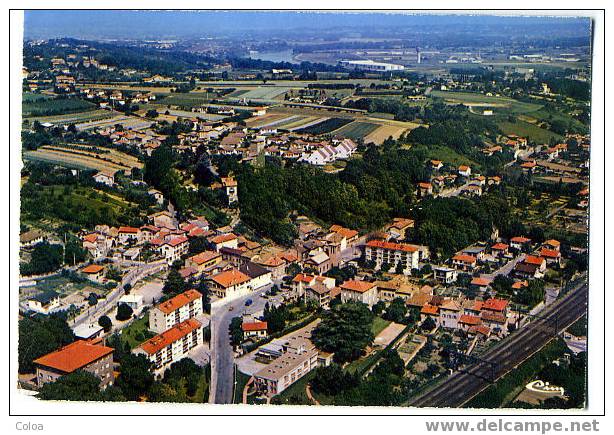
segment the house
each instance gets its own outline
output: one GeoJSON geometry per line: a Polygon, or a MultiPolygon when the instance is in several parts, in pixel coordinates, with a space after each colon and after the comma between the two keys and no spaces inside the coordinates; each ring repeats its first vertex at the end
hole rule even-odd
{"type": "Polygon", "coordinates": [[[115,185],[115,181],[114,174],[110,172],[106,171],[98,171],[93,177],[95,181],[95,182],[99,183],[104,184],[111,187],[115,185]]]}
{"type": "Polygon", "coordinates": [[[242,322],[243,339],[245,340],[249,338],[253,337],[257,340],[262,338],[266,338],[268,336],[267,332],[268,326],[267,322],[259,321],[253,322],[242,322]]]}
{"type": "Polygon", "coordinates": [[[443,166],[443,162],[439,160],[432,160],[430,161],[431,165],[431,168],[434,170],[438,170],[442,168],[443,166]]]}
{"type": "Polygon", "coordinates": [[[310,301],[315,301],[316,305],[321,308],[326,309],[330,309],[330,302],[341,293],[340,288],[334,286],[334,281],[332,287],[322,280],[317,280],[314,284],[306,288],[305,293],[305,300],[310,301]]]}
{"type": "Polygon", "coordinates": [[[545,259],[547,264],[555,264],[560,265],[561,255],[560,251],[558,250],[553,250],[542,247],[539,253],[539,256],[545,259]]]}
{"type": "Polygon", "coordinates": [[[458,328],[458,321],[462,308],[459,302],[455,300],[448,299],[443,302],[439,307],[439,323],[443,328],[454,329],[458,328]]]}
{"type": "Polygon", "coordinates": [[[43,242],[45,239],[44,235],[40,232],[36,230],[32,230],[24,233],[20,234],[20,244],[21,248],[34,246],[39,243],[43,242]]]}
{"type": "Polygon", "coordinates": [[[221,272],[210,277],[210,288],[213,294],[219,298],[227,298],[230,300],[249,294],[252,290],[250,277],[236,269],[232,269],[221,272]]]}
{"type": "Polygon", "coordinates": [[[330,301],[340,292],[335,287],[335,279],[333,278],[316,275],[308,275],[300,273],[293,278],[291,284],[292,294],[294,298],[298,299],[303,298],[306,302],[308,299],[315,300],[318,305],[323,308],[328,308],[330,301]]]}
{"type": "MultiPolygon", "coordinates": [[[[210,269],[214,266],[218,264],[223,260],[223,256],[220,252],[212,251],[205,251],[200,253],[193,256],[187,258],[185,262],[185,267],[193,267],[200,274],[210,269]]],[[[229,249],[227,248],[221,248],[224,249],[229,249]]]]}
{"type": "Polygon", "coordinates": [[[81,269],[81,273],[85,275],[86,278],[90,280],[97,283],[103,283],[104,279],[104,270],[105,270],[104,266],[99,265],[95,264],[91,264],[81,269]]]}
{"type": "Polygon", "coordinates": [[[416,269],[419,267],[420,255],[420,251],[421,247],[404,243],[394,243],[381,240],[370,240],[365,246],[365,259],[368,261],[374,261],[377,268],[381,268],[383,264],[387,264],[398,273],[402,273],[406,275],[410,275],[412,269],[416,269]]]}
{"type": "Polygon", "coordinates": [[[219,252],[222,247],[227,247],[235,249],[238,248],[238,238],[235,234],[231,233],[222,234],[208,238],[209,242],[213,244],[216,252],[219,252]]]}
{"type": "Polygon", "coordinates": [[[153,196],[156,201],[159,205],[163,205],[164,202],[164,198],[163,193],[158,190],[154,189],[149,189],[148,192],[149,195],[153,196]]]}
{"type": "Polygon", "coordinates": [[[548,240],[546,240],[542,245],[542,247],[547,249],[550,250],[560,251],[560,245],[561,245],[559,241],[552,239],[548,240]]]}
{"type": "Polygon", "coordinates": [[[523,236],[515,236],[517,237],[512,237],[510,240],[510,247],[520,251],[525,251],[529,249],[531,245],[531,239],[527,238],[523,236]]]}
{"type": "Polygon", "coordinates": [[[444,266],[437,266],[433,265],[432,269],[434,273],[434,279],[438,282],[444,284],[450,284],[456,281],[458,277],[458,270],[444,266]]]}
{"type": "Polygon", "coordinates": [[[128,295],[123,295],[118,301],[118,305],[125,304],[129,306],[133,311],[135,311],[140,308],[143,304],[143,297],[142,295],[132,294],[126,294],[128,295]]]}
{"type": "Polygon", "coordinates": [[[470,177],[471,175],[471,169],[469,166],[465,165],[460,165],[458,168],[458,174],[461,176],[466,177],[470,177]]]}
{"type": "Polygon", "coordinates": [[[149,321],[149,329],[157,333],[162,333],[177,324],[185,321],[191,318],[199,316],[203,314],[202,294],[194,289],[190,289],[170,299],[155,306],[150,310],[149,321]]]}
{"type": "Polygon", "coordinates": [[[265,268],[253,262],[249,261],[244,261],[239,267],[239,271],[244,274],[250,278],[250,286],[252,290],[255,290],[263,287],[272,284],[272,272],[265,268]]]}
{"type": "Polygon", "coordinates": [[[539,266],[534,264],[528,264],[523,262],[519,262],[514,268],[514,275],[521,279],[534,279],[543,276],[539,270],[539,266]]]}
{"type": "Polygon", "coordinates": [[[238,183],[234,177],[222,177],[221,181],[226,193],[228,200],[229,205],[238,201],[238,183]]]}
{"type": "Polygon", "coordinates": [[[485,292],[487,290],[491,283],[492,282],[488,279],[480,277],[474,277],[471,282],[470,285],[477,290],[481,292],[485,292]]]}
{"type": "Polygon", "coordinates": [[[157,250],[164,256],[166,260],[168,265],[172,265],[175,261],[179,260],[182,256],[188,253],[189,246],[189,242],[187,237],[183,236],[177,236],[179,237],[174,237],[158,246],[157,250]]]}
{"type": "Polygon", "coordinates": [[[161,211],[148,216],[152,222],[155,227],[162,228],[173,230],[177,228],[177,222],[172,213],[168,211],[161,211]]]}
{"type": "Polygon", "coordinates": [[[501,243],[497,243],[491,246],[491,252],[492,256],[498,258],[507,256],[509,253],[509,245],[507,244],[501,243]]]}
{"type": "Polygon", "coordinates": [[[458,329],[468,332],[472,328],[479,326],[482,322],[481,317],[476,315],[466,314],[462,314],[458,320],[458,329]]]}
{"type": "Polygon", "coordinates": [[[370,308],[377,303],[378,297],[377,286],[373,283],[365,281],[355,280],[349,280],[341,284],[341,301],[344,303],[351,301],[355,301],[365,303],[370,308]]]}
{"type": "Polygon", "coordinates": [[[473,269],[477,266],[477,258],[471,255],[465,254],[456,254],[452,259],[452,263],[455,267],[465,271],[473,269]]]}
{"type": "Polygon", "coordinates": [[[55,310],[60,307],[60,295],[54,291],[47,291],[33,297],[29,298],[27,302],[29,309],[38,313],[47,314],[55,310]]]}
{"type": "Polygon", "coordinates": [[[114,349],[92,342],[84,340],[77,340],[55,351],[34,360],[33,363],[36,368],[36,382],[38,387],[42,387],[46,383],[54,382],[60,377],[74,372],[78,370],[82,370],[92,374],[100,379],[100,386],[103,390],[114,383],[113,370],[113,355],[114,349]]]}
{"type": "Polygon", "coordinates": [[[381,301],[390,302],[396,298],[400,298],[406,301],[410,299],[415,292],[419,291],[419,286],[409,281],[407,277],[403,275],[395,275],[392,279],[384,281],[385,280],[376,281],[375,283],[378,289],[378,300],[381,301]]]}
{"type": "Polygon", "coordinates": [[[195,348],[203,343],[203,330],[199,321],[192,318],[178,324],[148,340],[133,350],[133,354],[141,354],[146,356],[152,363],[154,373],[158,374],[162,373],[165,367],[185,357],[191,349],[195,348]]]}
{"type": "Polygon", "coordinates": [[[405,218],[394,218],[393,223],[388,226],[387,231],[393,239],[404,240],[407,236],[407,231],[412,228],[414,228],[414,220],[405,218]]]}
{"type": "Polygon", "coordinates": [[[139,240],[140,234],[140,230],[139,228],[124,226],[118,227],[118,239],[121,244],[126,244],[130,242],[135,242],[139,240]]]}
{"type": "Polygon", "coordinates": [[[345,238],[346,244],[351,247],[357,240],[359,235],[358,231],[349,229],[338,225],[332,225],[328,230],[339,235],[345,238]]]}
{"type": "Polygon", "coordinates": [[[427,303],[421,308],[420,315],[420,321],[423,322],[428,318],[432,318],[437,326],[439,323],[439,306],[433,305],[429,304],[431,303],[427,303]]]}
{"type": "Polygon", "coordinates": [[[539,272],[543,272],[546,270],[547,264],[546,260],[545,258],[532,255],[527,255],[523,261],[523,263],[527,264],[536,265],[538,268],[539,272]]]}
{"type": "Polygon", "coordinates": [[[509,301],[499,298],[489,298],[482,304],[481,311],[482,314],[486,313],[497,314],[507,316],[508,311],[509,301]]]}
{"type": "Polygon", "coordinates": [[[421,197],[425,197],[431,195],[432,195],[433,191],[432,184],[429,182],[419,182],[417,188],[418,186],[418,190],[417,192],[420,198],[421,197]]]}

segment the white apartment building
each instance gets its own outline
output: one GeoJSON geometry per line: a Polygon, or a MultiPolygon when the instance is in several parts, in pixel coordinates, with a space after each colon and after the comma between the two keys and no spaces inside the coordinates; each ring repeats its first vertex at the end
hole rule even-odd
{"type": "Polygon", "coordinates": [[[167,366],[185,357],[189,351],[203,343],[203,330],[199,321],[193,318],[178,324],[158,335],[143,343],[132,352],[135,354],[144,354],[153,364],[154,373],[161,374],[167,366]]]}
{"type": "Polygon", "coordinates": [[[368,261],[375,261],[376,268],[380,268],[384,263],[388,263],[398,273],[402,273],[406,275],[410,275],[412,269],[417,269],[419,266],[419,260],[421,259],[420,252],[421,247],[403,243],[393,243],[380,240],[370,240],[365,246],[365,259],[368,261]]]}
{"type": "Polygon", "coordinates": [[[202,294],[195,289],[191,289],[157,305],[151,309],[149,316],[149,329],[157,333],[162,333],[170,328],[191,318],[199,316],[203,314],[202,294]]]}
{"type": "Polygon", "coordinates": [[[158,251],[163,254],[168,264],[171,265],[177,260],[178,260],[184,255],[188,253],[189,245],[188,238],[184,236],[180,236],[172,239],[162,244],[158,247],[158,251]]]}

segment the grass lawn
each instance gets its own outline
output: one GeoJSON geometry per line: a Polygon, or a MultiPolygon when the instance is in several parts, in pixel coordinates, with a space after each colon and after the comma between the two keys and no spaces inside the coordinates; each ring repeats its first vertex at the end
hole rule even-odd
{"type": "Polygon", "coordinates": [[[374,336],[376,336],[390,324],[391,322],[382,318],[378,316],[377,315],[374,319],[373,324],[372,322],[371,330],[374,336]]]}
{"type": "Polygon", "coordinates": [[[156,335],[148,330],[148,325],[149,315],[147,312],[142,318],[136,320],[126,327],[122,329],[121,340],[123,343],[127,343],[131,349],[133,349],[148,339],[156,335]]]}
{"type": "Polygon", "coordinates": [[[192,402],[197,403],[204,403],[208,402],[209,384],[207,381],[205,374],[203,374],[199,380],[198,388],[196,392],[192,398],[192,402]]]}
{"type": "Polygon", "coordinates": [[[501,110],[512,113],[528,113],[536,111],[540,109],[542,105],[534,103],[522,102],[511,98],[499,96],[488,96],[480,93],[464,92],[442,91],[433,90],[430,95],[434,97],[444,98],[448,102],[457,104],[462,103],[468,105],[482,105],[495,108],[501,110]]]}
{"type": "Polygon", "coordinates": [[[314,376],[315,372],[311,371],[303,377],[294,383],[280,394],[274,397],[272,403],[279,404],[302,405],[311,405],[313,404],[308,398],[305,391],[306,386],[314,376]]]}
{"type": "Polygon", "coordinates": [[[242,404],[242,396],[244,388],[250,378],[250,376],[242,372],[237,369],[235,372],[235,387],[233,395],[233,403],[238,404],[242,404]]]}

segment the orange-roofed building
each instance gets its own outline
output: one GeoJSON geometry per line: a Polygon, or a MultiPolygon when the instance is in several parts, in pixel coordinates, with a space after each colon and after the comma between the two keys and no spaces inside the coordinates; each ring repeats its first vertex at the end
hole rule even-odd
{"type": "Polygon", "coordinates": [[[40,387],[49,382],[54,382],[60,377],[71,373],[78,370],[87,371],[98,377],[101,381],[100,385],[102,389],[113,384],[113,355],[114,349],[109,347],[83,340],[78,340],[33,361],[36,368],[36,383],[40,387]]]}
{"type": "Polygon", "coordinates": [[[104,279],[104,273],[105,267],[97,264],[91,264],[81,269],[81,273],[83,274],[90,280],[97,283],[102,283],[104,279]]]}
{"type": "Polygon", "coordinates": [[[550,249],[542,248],[539,253],[540,257],[545,259],[547,264],[560,264],[561,256],[561,254],[559,250],[554,250],[550,249]]]}
{"type": "Polygon", "coordinates": [[[194,289],[190,289],[168,300],[157,305],[151,309],[149,317],[149,329],[157,333],[161,333],[169,329],[175,325],[191,318],[199,316],[203,314],[202,294],[194,289]]]}
{"type": "Polygon", "coordinates": [[[467,270],[474,269],[477,265],[477,258],[471,255],[465,254],[456,254],[452,259],[453,266],[462,270],[467,270]]]}
{"type": "Polygon", "coordinates": [[[543,247],[547,248],[545,249],[560,251],[560,247],[561,243],[558,241],[554,239],[549,239],[551,240],[547,240],[543,243],[543,247]]]}
{"type": "Polygon", "coordinates": [[[134,242],[138,241],[140,233],[140,229],[135,227],[123,226],[118,228],[118,239],[120,243],[125,244],[129,242],[134,242]]]}
{"type": "Polygon", "coordinates": [[[203,330],[199,321],[191,317],[190,319],[175,325],[171,328],[152,338],[143,343],[132,352],[145,355],[153,364],[154,372],[161,373],[165,367],[185,357],[191,349],[195,348],[203,343],[203,330]]]}
{"type": "Polygon", "coordinates": [[[491,252],[493,256],[499,257],[507,255],[509,251],[509,245],[502,243],[497,243],[492,246],[491,247],[491,252]]]}
{"type": "Polygon", "coordinates": [[[477,316],[464,314],[465,315],[461,315],[458,321],[458,325],[459,329],[466,331],[468,331],[471,327],[480,325],[481,323],[481,318],[477,316]]]}
{"type": "Polygon", "coordinates": [[[471,282],[472,287],[476,287],[480,290],[483,291],[487,290],[487,289],[491,282],[490,280],[485,278],[479,277],[474,277],[471,282]]]}
{"type": "Polygon", "coordinates": [[[349,280],[340,285],[341,291],[341,299],[343,303],[351,301],[355,301],[365,303],[370,308],[378,302],[378,296],[377,285],[371,282],[356,280],[349,280]]]}
{"type": "Polygon", "coordinates": [[[439,307],[428,303],[421,308],[420,314],[420,318],[421,322],[423,322],[429,317],[430,317],[437,323],[435,324],[439,324],[439,307]]]}
{"type": "Polygon", "coordinates": [[[329,230],[332,232],[336,233],[346,238],[346,242],[349,246],[350,245],[357,240],[358,236],[358,231],[349,229],[341,226],[339,225],[332,225],[329,230]]]}
{"type": "Polygon", "coordinates": [[[223,234],[211,237],[208,241],[214,245],[214,249],[219,252],[220,248],[226,247],[236,249],[238,248],[238,238],[235,234],[231,233],[223,234]]]}
{"type": "Polygon", "coordinates": [[[537,266],[539,271],[543,272],[546,268],[546,263],[547,265],[545,258],[538,256],[530,255],[526,255],[525,260],[524,258],[523,263],[531,265],[537,266]]]}
{"type": "Polygon", "coordinates": [[[223,257],[221,253],[214,251],[205,251],[188,258],[187,258],[185,263],[186,267],[192,267],[196,269],[199,273],[203,273],[205,271],[218,264],[222,261],[223,257]]]}
{"type": "Polygon", "coordinates": [[[403,243],[394,243],[381,240],[370,240],[365,246],[365,259],[368,261],[374,261],[378,269],[385,263],[389,264],[397,273],[402,273],[406,275],[410,275],[412,270],[419,268],[419,261],[428,258],[428,248],[420,246],[403,243]]]}
{"type": "Polygon", "coordinates": [[[227,298],[231,300],[246,295],[252,291],[251,278],[237,269],[232,268],[209,277],[211,290],[218,298],[227,298]]]}
{"type": "Polygon", "coordinates": [[[507,300],[498,298],[491,298],[483,302],[482,308],[482,313],[486,312],[495,313],[506,315],[507,313],[507,308],[509,303],[507,300]]]}
{"type": "Polygon", "coordinates": [[[523,236],[515,236],[517,237],[512,237],[510,240],[510,246],[515,249],[520,250],[530,247],[531,243],[531,239],[528,238],[523,236]]]}
{"type": "Polygon", "coordinates": [[[242,325],[243,336],[244,340],[254,336],[256,339],[265,338],[267,337],[268,324],[264,321],[254,321],[250,322],[243,322],[242,325]]]}

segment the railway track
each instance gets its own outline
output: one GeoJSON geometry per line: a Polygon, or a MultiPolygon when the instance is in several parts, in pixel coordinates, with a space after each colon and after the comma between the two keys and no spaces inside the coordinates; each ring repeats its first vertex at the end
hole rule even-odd
{"type": "Polygon", "coordinates": [[[540,314],[540,318],[530,323],[482,354],[480,358],[488,362],[474,364],[461,371],[455,372],[440,384],[410,400],[408,406],[421,407],[460,407],[466,403],[491,384],[491,380],[496,380],[515,368],[546,345],[559,333],[577,320],[587,312],[588,283],[584,282],[574,288],[561,299],[550,306],[540,314]]]}

